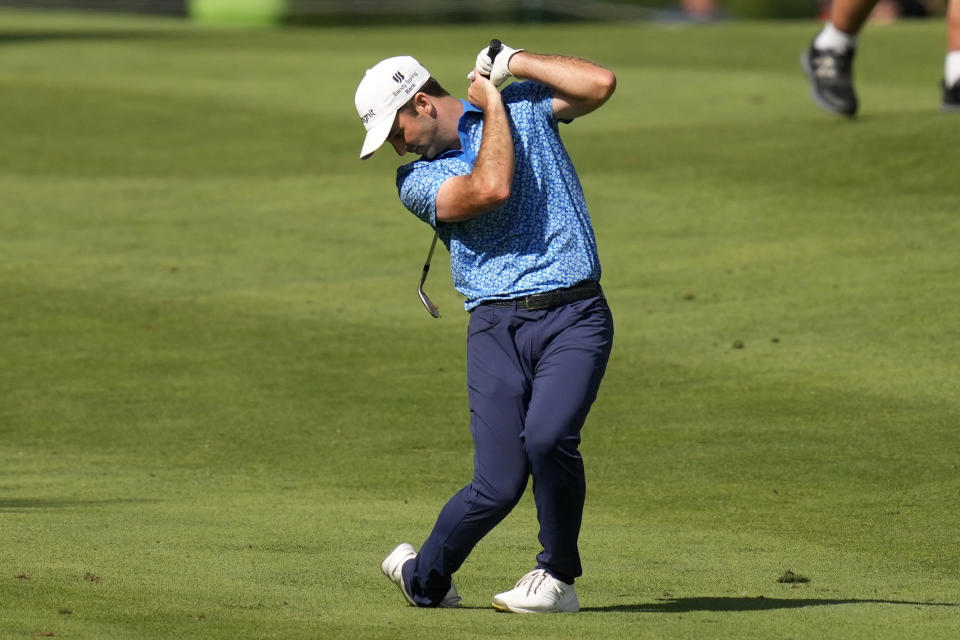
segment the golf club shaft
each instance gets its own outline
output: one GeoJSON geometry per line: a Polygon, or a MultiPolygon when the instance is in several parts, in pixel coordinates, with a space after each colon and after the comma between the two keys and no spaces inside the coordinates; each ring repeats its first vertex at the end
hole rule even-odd
{"type": "Polygon", "coordinates": [[[420,285],[421,287],[424,283],[428,273],[438,238],[438,232],[435,232],[423,269],[420,285]]]}

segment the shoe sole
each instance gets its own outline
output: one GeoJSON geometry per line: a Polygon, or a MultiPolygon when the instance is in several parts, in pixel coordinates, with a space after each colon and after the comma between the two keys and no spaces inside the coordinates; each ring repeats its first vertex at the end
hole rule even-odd
{"type": "Polygon", "coordinates": [[[570,613],[575,613],[579,611],[579,606],[574,609],[548,611],[517,608],[511,608],[506,605],[500,604],[494,601],[495,602],[491,602],[491,606],[498,611],[506,613],[531,614],[570,613]]]}
{"type": "Polygon", "coordinates": [[[833,114],[841,115],[852,118],[856,115],[856,110],[852,113],[840,110],[835,107],[821,98],[814,87],[815,79],[814,73],[808,59],[808,51],[803,51],[800,56],[800,65],[808,79],[810,86],[810,95],[815,104],[821,109],[833,114]]]}

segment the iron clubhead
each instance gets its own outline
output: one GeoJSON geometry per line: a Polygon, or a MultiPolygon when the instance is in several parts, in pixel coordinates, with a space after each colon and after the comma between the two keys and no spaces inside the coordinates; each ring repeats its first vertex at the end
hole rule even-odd
{"type": "Polygon", "coordinates": [[[439,309],[430,299],[423,289],[424,284],[428,274],[432,258],[438,238],[438,233],[435,233],[425,262],[420,280],[417,289],[420,300],[432,317],[436,318],[440,317],[439,309]]]}

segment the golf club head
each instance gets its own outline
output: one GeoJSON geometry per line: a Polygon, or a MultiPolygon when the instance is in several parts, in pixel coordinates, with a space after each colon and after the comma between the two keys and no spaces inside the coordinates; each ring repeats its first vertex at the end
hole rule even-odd
{"type": "Polygon", "coordinates": [[[430,265],[439,235],[439,233],[435,233],[423,268],[421,277],[418,286],[418,294],[422,303],[432,317],[439,318],[440,316],[438,307],[432,302],[424,291],[423,286],[429,273],[430,265]]]}
{"type": "Polygon", "coordinates": [[[439,319],[440,315],[438,307],[432,302],[424,291],[421,284],[418,288],[418,293],[420,300],[432,317],[439,319]]]}

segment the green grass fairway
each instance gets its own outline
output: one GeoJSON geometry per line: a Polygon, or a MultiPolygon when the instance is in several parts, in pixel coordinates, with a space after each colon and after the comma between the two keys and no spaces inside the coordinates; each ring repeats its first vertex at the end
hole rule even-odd
{"type": "Polygon", "coordinates": [[[0,640],[52,637],[91,640],[214,639],[724,639],[953,640],[960,636],[960,158],[960,116],[938,112],[945,24],[935,21],[871,27],[862,35],[857,70],[863,116],[850,122],[814,108],[797,61],[816,23],[733,23],[693,28],[632,25],[481,26],[251,31],[204,29],[169,20],[0,10],[0,640]],[[475,53],[493,36],[532,50],[581,54],[615,69],[620,87],[606,108],[562,130],[590,201],[618,334],[606,381],[583,434],[589,495],[581,541],[585,574],[578,584],[582,614],[538,617],[497,614],[488,603],[534,565],[537,527],[530,495],[476,550],[457,576],[463,610],[414,610],[379,573],[379,562],[399,541],[421,545],[444,501],[470,479],[472,464],[464,375],[466,315],[450,282],[446,251],[439,250],[426,288],[444,316],[431,320],[414,292],[432,232],[399,205],[392,176],[399,159],[387,148],[364,164],[357,159],[363,134],[351,100],[364,69],[389,54],[415,54],[450,89],[462,95],[475,53]],[[790,570],[809,582],[777,582],[790,570]]]}

